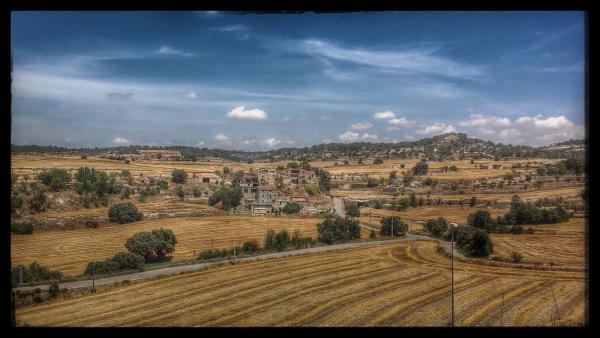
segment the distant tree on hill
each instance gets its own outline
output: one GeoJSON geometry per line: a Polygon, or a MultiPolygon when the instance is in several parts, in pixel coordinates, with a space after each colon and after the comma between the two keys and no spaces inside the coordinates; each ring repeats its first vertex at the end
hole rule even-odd
{"type": "Polygon", "coordinates": [[[108,213],[108,217],[110,222],[122,224],[141,220],[143,218],[143,214],[139,212],[137,208],[130,202],[120,202],[114,204],[110,206],[108,213]]]}
{"type": "Polygon", "coordinates": [[[290,162],[288,163],[287,164],[287,168],[296,169],[300,168],[300,165],[296,162],[290,162]]]}
{"type": "Polygon", "coordinates": [[[373,164],[377,165],[382,164],[383,164],[383,160],[379,158],[378,158],[374,160],[373,164]]]}
{"type": "Polygon", "coordinates": [[[71,176],[66,169],[51,168],[53,169],[42,171],[38,176],[38,180],[47,186],[53,191],[57,192],[66,189],[67,185],[71,180],[71,176]]]}
{"type": "Polygon", "coordinates": [[[355,217],[359,217],[360,215],[360,211],[358,207],[356,202],[351,202],[353,203],[350,203],[346,211],[346,213],[348,216],[355,217]]]}
{"type": "Polygon", "coordinates": [[[425,162],[418,162],[412,169],[413,176],[414,175],[426,175],[428,172],[428,164],[425,162]]]}
{"type": "Polygon", "coordinates": [[[299,212],[301,208],[299,204],[292,202],[291,203],[287,203],[283,209],[284,212],[288,214],[298,213],[299,212]]]}
{"type": "Polygon", "coordinates": [[[409,227],[402,221],[400,217],[396,216],[391,216],[389,217],[383,217],[380,221],[381,224],[380,233],[381,236],[392,236],[392,228],[393,230],[394,236],[398,236],[401,237],[405,235],[409,227]]]}

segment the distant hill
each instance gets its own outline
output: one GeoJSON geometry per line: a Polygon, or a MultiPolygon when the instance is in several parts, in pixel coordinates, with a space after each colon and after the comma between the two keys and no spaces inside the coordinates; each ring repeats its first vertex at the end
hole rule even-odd
{"type": "Polygon", "coordinates": [[[519,145],[506,145],[469,137],[463,133],[448,133],[418,140],[394,143],[377,143],[365,142],[320,144],[309,147],[297,148],[282,148],[275,150],[250,152],[192,147],[186,146],[156,147],[138,145],[100,148],[70,148],[51,146],[25,145],[11,145],[12,153],[47,153],[56,154],[99,155],[112,150],[122,154],[132,154],[141,149],[169,149],[181,151],[185,160],[212,158],[219,158],[236,161],[267,161],[290,160],[298,161],[307,160],[335,160],[367,158],[425,158],[430,160],[469,159],[538,158],[555,158],[582,157],[583,140],[571,140],[544,147],[535,147],[519,145]]]}

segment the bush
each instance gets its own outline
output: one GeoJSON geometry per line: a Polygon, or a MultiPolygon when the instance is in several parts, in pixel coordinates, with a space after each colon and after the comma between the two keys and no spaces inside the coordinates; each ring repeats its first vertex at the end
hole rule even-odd
{"type": "Polygon", "coordinates": [[[185,191],[184,191],[182,186],[180,185],[178,185],[176,189],[176,193],[178,197],[182,200],[184,199],[185,195],[185,191]]]}
{"type": "Polygon", "coordinates": [[[273,249],[275,245],[275,231],[270,229],[268,230],[267,230],[265,238],[264,247],[265,250],[269,251],[273,249]]]}
{"type": "Polygon", "coordinates": [[[412,169],[412,171],[413,175],[417,176],[418,175],[426,175],[428,172],[428,164],[425,162],[418,162],[412,169]]]}
{"type": "Polygon", "coordinates": [[[184,171],[186,170],[178,169],[174,169],[172,172],[172,182],[180,184],[186,183],[185,182],[187,178],[187,173],[184,171]]]}
{"type": "Polygon", "coordinates": [[[57,296],[58,295],[60,290],[59,287],[59,282],[57,281],[52,281],[52,282],[49,286],[48,292],[50,297],[52,298],[57,296]]]}
{"type": "Polygon", "coordinates": [[[301,207],[300,206],[299,204],[292,202],[291,203],[287,203],[283,209],[284,212],[288,214],[291,214],[299,212],[301,207]]]}
{"type": "Polygon", "coordinates": [[[477,198],[474,196],[473,196],[470,201],[470,207],[474,207],[475,206],[477,202],[477,198]]]}
{"type": "Polygon", "coordinates": [[[400,217],[396,216],[391,216],[389,217],[383,217],[380,221],[381,225],[380,230],[380,236],[392,236],[392,227],[393,229],[393,236],[404,237],[409,227],[402,221],[400,217]]]}
{"type": "Polygon", "coordinates": [[[254,253],[260,251],[260,247],[258,241],[254,239],[255,240],[245,241],[242,246],[242,251],[246,253],[254,253]]]}
{"type": "Polygon", "coordinates": [[[135,221],[139,221],[143,218],[143,214],[139,212],[137,208],[130,202],[120,202],[114,204],[110,206],[108,214],[109,221],[115,223],[123,224],[128,223],[135,221]]]}
{"type": "Polygon", "coordinates": [[[31,209],[34,211],[38,212],[42,211],[46,209],[47,197],[44,189],[39,187],[35,187],[37,188],[33,189],[32,197],[28,199],[29,204],[31,209]]]}
{"type": "Polygon", "coordinates": [[[193,191],[193,195],[194,197],[198,197],[202,196],[202,191],[197,186],[193,191]]]}
{"type": "MultiPolygon", "coordinates": [[[[460,226],[455,229],[454,239],[458,248],[468,256],[481,257],[486,257],[493,253],[493,246],[490,238],[487,232],[481,229],[470,227],[460,226]]],[[[450,239],[451,235],[450,231],[445,238],[450,239]]]]}
{"type": "Polygon", "coordinates": [[[410,197],[409,203],[411,207],[416,207],[417,205],[417,201],[416,194],[411,192],[410,197]]]}
{"type": "Polygon", "coordinates": [[[359,217],[360,215],[360,211],[357,205],[357,203],[353,202],[351,202],[348,207],[345,214],[351,217],[359,217]]]}
{"type": "Polygon", "coordinates": [[[54,168],[49,170],[45,170],[38,175],[38,180],[47,186],[53,191],[60,191],[66,189],[67,183],[71,181],[71,176],[66,169],[62,169],[54,168]]]}
{"type": "Polygon", "coordinates": [[[514,263],[520,263],[523,259],[522,255],[520,253],[513,251],[512,254],[512,258],[514,263]]]}
{"type": "Polygon", "coordinates": [[[11,195],[11,213],[14,213],[16,210],[21,208],[23,204],[23,198],[17,195],[11,195]]]}
{"type": "Polygon", "coordinates": [[[276,250],[278,251],[282,251],[288,247],[290,243],[290,239],[289,234],[287,230],[281,230],[275,237],[275,241],[274,245],[276,250]]]}
{"type": "Polygon", "coordinates": [[[376,165],[383,164],[383,160],[378,158],[379,159],[375,159],[373,163],[374,164],[376,165]]]}
{"type": "Polygon", "coordinates": [[[468,224],[474,227],[486,230],[486,231],[491,232],[491,230],[495,228],[495,223],[491,216],[489,211],[485,210],[478,210],[474,213],[468,215],[468,224]]]}
{"type": "Polygon", "coordinates": [[[26,222],[24,223],[12,223],[11,226],[11,232],[17,234],[32,234],[33,232],[33,226],[30,222],[26,222]]]}
{"type": "Polygon", "coordinates": [[[524,233],[524,229],[523,226],[516,224],[518,225],[513,225],[511,228],[511,233],[514,234],[522,234],[524,233]]]}
{"type": "Polygon", "coordinates": [[[447,169],[450,171],[454,171],[454,172],[458,171],[458,168],[454,165],[451,166],[447,169]]]}
{"type": "Polygon", "coordinates": [[[109,259],[102,261],[93,261],[88,264],[85,271],[85,274],[90,276],[95,275],[100,275],[111,274],[120,271],[120,267],[118,262],[113,261],[109,259]]]}
{"type": "Polygon", "coordinates": [[[370,234],[369,238],[371,239],[375,239],[377,236],[375,230],[376,229],[372,229],[370,233],[370,234]]]}
{"type": "Polygon", "coordinates": [[[136,254],[125,252],[120,252],[115,255],[111,260],[118,263],[120,270],[131,270],[144,271],[144,257],[136,254]]]}
{"type": "Polygon", "coordinates": [[[356,239],[360,239],[360,227],[358,222],[348,217],[344,218],[337,216],[335,218],[331,217],[324,220],[324,222],[317,224],[318,240],[326,244],[332,244],[336,242],[341,242],[356,239]]]}
{"type": "MultiPolygon", "coordinates": [[[[28,266],[23,266],[23,283],[27,283],[44,281],[55,280],[61,280],[62,277],[62,273],[58,271],[54,271],[50,270],[46,267],[38,264],[37,262],[33,262],[28,266]]],[[[19,282],[19,266],[15,267],[12,267],[12,277],[15,284],[19,282]]]]}
{"type": "Polygon", "coordinates": [[[440,217],[436,219],[428,219],[423,228],[428,231],[433,235],[436,236],[440,236],[444,234],[448,229],[448,225],[446,220],[444,218],[440,217]]]}

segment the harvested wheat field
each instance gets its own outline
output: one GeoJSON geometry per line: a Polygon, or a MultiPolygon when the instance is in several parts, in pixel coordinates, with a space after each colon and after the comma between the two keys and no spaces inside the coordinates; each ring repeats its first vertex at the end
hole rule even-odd
{"type": "MultiPolygon", "coordinates": [[[[451,280],[449,259],[437,252],[438,245],[431,241],[412,241],[357,249],[315,254],[248,263],[140,282],[86,296],[18,308],[16,314],[18,325],[45,326],[298,326],[449,326],[451,313],[451,280]]],[[[549,271],[478,265],[460,262],[455,265],[456,326],[490,325],[525,326],[577,325],[585,321],[585,276],[583,272],[549,271]]]]}
{"type": "Polygon", "coordinates": [[[556,224],[546,224],[524,227],[530,227],[535,230],[535,234],[523,234],[519,235],[503,234],[492,234],[492,240],[494,247],[494,254],[507,259],[512,258],[512,252],[520,253],[523,257],[523,263],[535,263],[550,264],[558,266],[577,267],[582,268],[586,266],[585,218],[573,218],[567,222],[556,224]]]}
{"type": "MultiPolygon", "coordinates": [[[[178,212],[203,212],[209,215],[215,215],[224,213],[217,208],[203,203],[194,203],[186,202],[174,197],[155,196],[148,198],[145,202],[141,202],[137,199],[123,200],[134,204],[141,213],[149,213],[169,211],[178,212]]],[[[82,208],[78,210],[50,210],[31,215],[25,215],[24,218],[55,217],[89,217],[108,216],[109,207],[98,207],[88,209],[82,208]]],[[[114,203],[120,200],[115,199],[114,203]]]]}
{"type": "Polygon", "coordinates": [[[237,245],[242,245],[243,241],[256,239],[261,243],[268,228],[277,231],[286,229],[292,234],[297,228],[303,236],[317,237],[316,224],[323,220],[316,219],[273,217],[210,216],[206,217],[185,217],[161,219],[150,219],[128,224],[112,224],[96,228],[42,232],[29,235],[11,235],[11,255],[12,265],[21,264],[28,264],[35,261],[52,269],[61,271],[66,275],[77,275],[83,273],[88,263],[93,260],[102,260],[111,257],[118,252],[126,250],[124,245],[127,238],[138,232],[149,231],[163,227],[173,230],[178,240],[173,256],[173,260],[193,258],[194,250],[198,253],[203,250],[211,248],[213,239],[215,249],[231,248],[235,239],[237,245]]]}
{"type": "MultiPolygon", "coordinates": [[[[384,209],[364,208],[361,209],[361,215],[359,219],[361,223],[369,224],[379,229],[381,217],[400,216],[401,220],[409,225],[409,231],[423,228],[422,224],[416,221],[422,222],[440,217],[445,218],[447,222],[454,222],[461,225],[467,224],[468,215],[477,211],[479,208],[456,206],[423,206],[409,209],[405,211],[396,211],[384,209]]],[[[492,217],[500,216],[508,212],[509,208],[489,208],[488,210],[492,217]]]]}

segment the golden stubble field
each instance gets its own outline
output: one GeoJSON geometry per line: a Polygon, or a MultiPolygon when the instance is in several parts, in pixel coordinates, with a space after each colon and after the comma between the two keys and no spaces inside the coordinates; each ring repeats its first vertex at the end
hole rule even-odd
{"type": "MultiPolygon", "coordinates": [[[[79,156],[39,155],[12,154],[11,159],[11,168],[18,174],[32,174],[33,172],[56,167],[73,171],[85,166],[111,172],[119,172],[125,169],[129,170],[133,175],[156,176],[161,175],[169,178],[173,169],[184,169],[188,171],[211,172],[222,169],[226,166],[234,171],[243,170],[247,172],[251,169],[284,167],[291,161],[282,161],[267,163],[254,163],[250,164],[226,161],[161,161],[155,160],[133,161],[126,165],[123,161],[104,159],[97,157],[89,157],[83,160],[79,156]]],[[[526,159],[495,162],[488,160],[478,160],[472,165],[469,160],[434,162],[428,162],[431,172],[430,177],[437,179],[471,179],[500,176],[511,172],[510,166],[515,163],[527,163],[526,159]],[[479,169],[479,164],[492,164],[499,163],[506,168],[499,170],[487,170],[479,169]],[[459,171],[444,173],[440,171],[441,167],[456,165],[459,171]]],[[[354,162],[350,165],[343,165],[343,161],[336,161],[342,165],[335,166],[335,161],[320,161],[310,162],[311,166],[324,169],[335,175],[345,173],[368,174],[374,177],[389,177],[390,171],[397,171],[408,170],[420,161],[416,159],[399,159],[397,160],[384,160],[384,164],[376,165],[372,164],[370,160],[360,166],[354,162]],[[400,164],[405,164],[405,169],[395,169],[400,164]]],[[[559,161],[552,159],[532,159],[531,162],[543,163],[559,161]]],[[[531,169],[535,168],[537,164],[531,164],[531,169]]]]}
{"type": "Polygon", "coordinates": [[[268,229],[278,231],[287,229],[291,235],[298,229],[302,236],[317,237],[316,224],[323,221],[321,219],[237,216],[209,216],[207,217],[185,217],[144,220],[127,224],[110,224],[96,228],[35,232],[30,235],[11,235],[11,265],[28,264],[35,261],[52,269],[61,271],[66,275],[77,275],[83,273],[88,263],[93,260],[101,260],[112,257],[116,253],[127,250],[124,245],[127,238],[138,232],[149,231],[163,227],[173,230],[178,240],[172,259],[192,259],[195,250],[198,255],[202,250],[211,248],[214,240],[215,249],[232,248],[235,240],[237,245],[242,245],[245,240],[257,239],[261,244],[268,229]]]}
{"type": "MultiPolygon", "coordinates": [[[[449,259],[437,253],[437,243],[430,241],[413,241],[357,249],[290,257],[223,267],[192,273],[139,282],[90,295],[18,308],[16,312],[17,325],[78,327],[83,326],[279,326],[449,326],[451,314],[451,279],[449,259]]],[[[456,326],[533,326],[576,325],[585,322],[585,276],[584,272],[535,270],[504,267],[493,267],[460,262],[455,264],[456,326]]]]}

